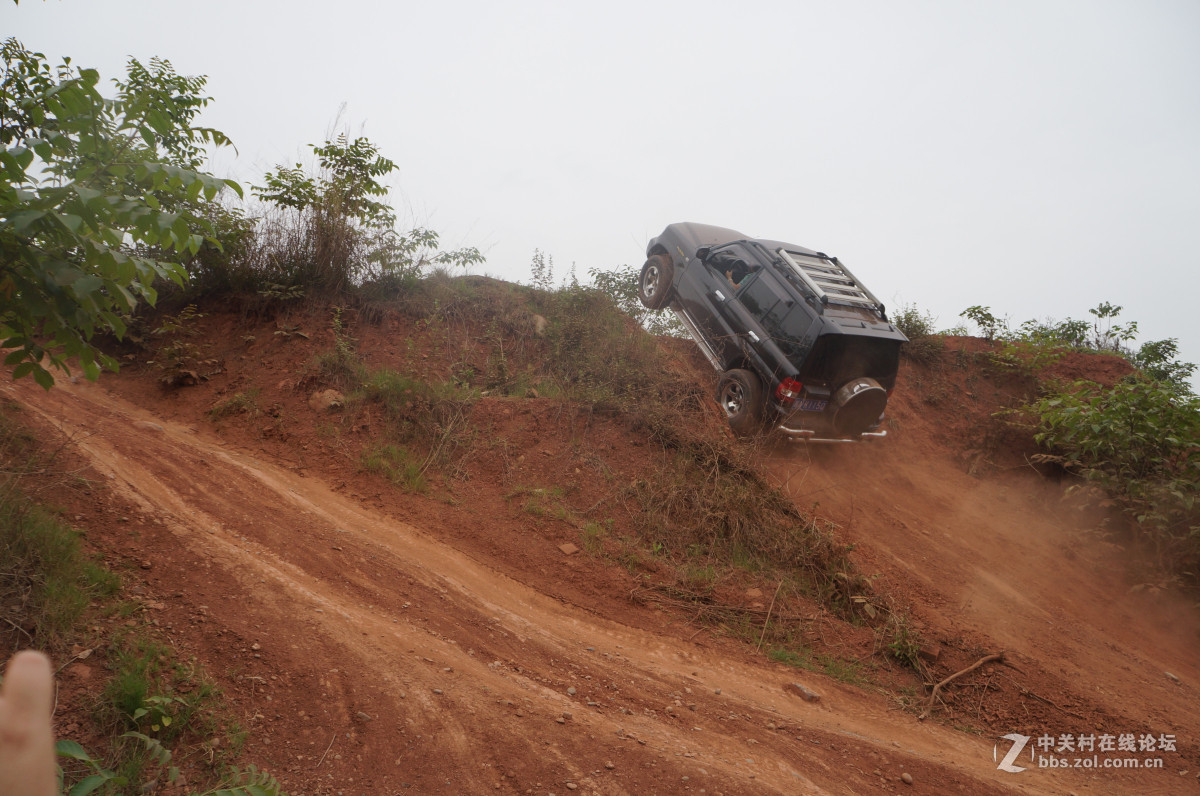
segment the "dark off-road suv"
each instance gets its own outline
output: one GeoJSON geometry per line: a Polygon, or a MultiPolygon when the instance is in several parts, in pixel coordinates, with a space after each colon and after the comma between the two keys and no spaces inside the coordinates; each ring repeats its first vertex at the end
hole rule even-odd
{"type": "Polygon", "coordinates": [[[713,366],[721,373],[717,397],[735,433],[752,434],[771,426],[788,435],[813,441],[851,441],[887,435],[880,427],[887,400],[895,384],[900,346],[908,339],[887,319],[884,307],[836,258],[793,244],[748,237],[731,229],[692,223],[676,223],[650,242],[638,285],[641,302],[650,309],[671,308],[713,366]]]}

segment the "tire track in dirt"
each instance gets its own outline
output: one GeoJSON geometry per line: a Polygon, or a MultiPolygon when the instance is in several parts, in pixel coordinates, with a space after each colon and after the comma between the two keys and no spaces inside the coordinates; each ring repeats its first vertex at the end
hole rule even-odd
{"type": "Polygon", "coordinates": [[[1200,680],[1200,627],[1195,610],[1168,593],[1156,598],[1130,591],[1126,553],[1090,530],[1100,524],[1100,512],[1083,513],[1079,502],[1064,501],[1064,485],[1043,478],[1030,467],[976,478],[954,464],[954,450],[930,448],[938,419],[912,403],[918,396],[900,394],[888,411],[895,413],[904,432],[864,456],[848,449],[778,446],[766,466],[799,506],[817,506],[861,552],[860,567],[868,574],[882,573],[882,587],[909,598],[931,637],[945,641],[966,638],[992,652],[1003,650],[1019,670],[999,675],[1015,689],[1025,688],[1031,708],[1043,694],[1063,694],[1036,731],[1053,735],[1134,732],[1175,735],[1179,755],[1169,755],[1168,770],[1151,772],[1109,771],[1089,776],[1086,792],[1137,793],[1198,792],[1200,693],[1193,684],[1200,680]]]}
{"type": "MultiPolygon", "coordinates": [[[[279,686],[263,686],[252,720],[251,755],[302,792],[398,792],[407,784],[424,793],[561,792],[567,782],[594,793],[846,793],[905,788],[894,778],[908,770],[927,792],[997,793],[1018,785],[996,771],[989,741],[916,721],[878,697],[818,676],[807,677],[825,696],[816,706],[787,695],[780,686],[794,676],[664,635],[655,635],[547,597],[419,530],[365,507],[314,478],[298,475],[192,429],[160,419],[92,384],[63,384],[50,393],[19,383],[4,390],[69,436],[113,490],[141,508],[141,517],[130,525],[152,552],[157,587],[204,624],[214,655],[228,639],[262,638],[261,652],[238,661],[256,682],[278,677],[279,686]]],[[[1065,771],[1021,780],[1022,792],[1062,792],[1085,780],[1065,771]]]]}

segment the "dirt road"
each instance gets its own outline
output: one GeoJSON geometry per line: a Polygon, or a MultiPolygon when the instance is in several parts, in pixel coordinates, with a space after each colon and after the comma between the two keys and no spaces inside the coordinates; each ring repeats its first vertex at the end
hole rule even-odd
{"type": "MultiPolygon", "coordinates": [[[[182,654],[194,654],[219,671],[251,729],[246,758],[276,773],[293,793],[594,793],[605,794],[698,793],[1167,793],[1200,791],[1195,740],[1200,737],[1196,629],[1190,613],[1159,621],[1169,607],[1149,607],[1110,585],[1120,575],[1111,558],[1080,553],[1053,502],[1056,486],[1030,490],[1034,475],[975,482],[935,450],[891,441],[878,449],[889,475],[878,480],[851,451],[780,450],[769,466],[803,506],[818,502],[861,546],[862,561],[905,586],[932,638],[977,640],[981,648],[1006,649],[1019,669],[1006,672],[1044,701],[1071,705],[1046,733],[1144,731],[1177,735],[1179,749],[1156,771],[997,770],[995,736],[957,730],[937,721],[920,722],[887,695],[771,663],[744,645],[716,640],[672,616],[619,600],[573,601],[512,576],[504,557],[522,558],[531,551],[471,548],[423,516],[421,528],[338,480],[219,437],[211,430],[143,409],[100,385],[63,383],[48,394],[29,382],[4,386],[3,391],[73,440],[111,496],[77,519],[101,551],[130,562],[148,608],[182,654]],[[820,702],[806,702],[784,688],[797,680],[821,694],[820,702]]],[[[592,566],[575,558],[545,578],[588,579],[592,566]]],[[[911,406],[898,414],[916,430],[920,415],[911,406]]]]}

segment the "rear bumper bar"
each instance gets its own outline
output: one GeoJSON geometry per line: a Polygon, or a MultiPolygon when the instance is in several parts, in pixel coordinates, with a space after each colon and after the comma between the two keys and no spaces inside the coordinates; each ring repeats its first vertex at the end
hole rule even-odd
{"type": "Polygon", "coordinates": [[[849,438],[841,437],[824,437],[818,436],[816,431],[805,429],[793,429],[781,424],[777,430],[795,441],[817,443],[852,443],[887,437],[886,429],[874,432],[864,432],[857,436],[849,438]]]}

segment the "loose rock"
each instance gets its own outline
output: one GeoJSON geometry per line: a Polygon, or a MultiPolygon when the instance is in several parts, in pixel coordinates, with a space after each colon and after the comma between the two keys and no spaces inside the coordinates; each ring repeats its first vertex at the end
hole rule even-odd
{"type": "Polygon", "coordinates": [[[934,643],[930,643],[920,646],[918,652],[918,656],[923,659],[930,662],[935,662],[939,659],[942,649],[940,644],[934,643]]]}
{"type": "Polygon", "coordinates": [[[309,398],[308,403],[310,407],[317,412],[326,412],[343,406],[345,398],[341,392],[333,389],[325,389],[327,390],[312,393],[309,398]]]}
{"type": "Polygon", "coordinates": [[[789,692],[799,696],[806,701],[811,702],[817,702],[821,699],[820,695],[801,684],[796,682],[785,684],[784,689],[789,692]]]}
{"type": "Polygon", "coordinates": [[[908,785],[913,785],[913,778],[910,773],[905,772],[900,775],[901,781],[908,785]]]}

